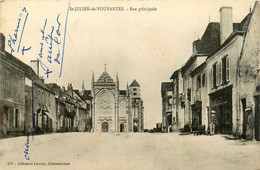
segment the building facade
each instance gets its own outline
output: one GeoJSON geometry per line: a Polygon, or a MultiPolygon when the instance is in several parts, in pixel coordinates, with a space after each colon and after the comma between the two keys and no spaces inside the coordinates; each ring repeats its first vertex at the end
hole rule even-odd
{"type": "Polygon", "coordinates": [[[20,64],[21,62],[10,54],[5,51],[5,37],[1,32],[0,37],[0,94],[0,137],[7,135],[19,135],[23,134],[24,128],[25,101],[25,72],[24,68],[20,64]]]}
{"type": "Polygon", "coordinates": [[[55,100],[55,96],[53,92],[44,84],[44,80],[40,78],[38,74],[39,72],[39,65],[38,61],[31,61],[31,63],[32,67],[29,66],[24,64],[25,70],[26,70],[25,83],[25,99],[26,103],[25,112],[25,132],[45,133],[46,132],[56,132],[57,127],[56,125],[56,121],[55,100]]]}
{"type": "Polygon", "coordinates": [[[260,3],[256,2],[255,6],[254,6],[248,27],[246,32],[241,54],[238,60],[238,73],[236,77],[238,82],[237,91],[237,100],[238,106],[239,118],[238,122],[240,126],[239,131],[240,134],[243,134],[243,137],[247,139],[253,139],[260,140],[260,70],[260,30],[259,32],[260,22],[259,18],[260,14],[260,3]]]}
{"type": "Polygon", "coordinates": [[[161,84],[161,88],[162,106],[162,126],[164,130],[164,132],[169,132],[173,130],[173,124],[175,127],[175,118],[176,116],[172,114],[172,82],[164,82],[161,84]]]}
{"type": "Polygon", "coordinates": [[[192,80],[191,97],[192,118],[192,129],[194,130],[198,130],[199,126],[204,125],[207,130],[209,123],[208,125],[209,108],[207,105],[207,84],[206,79],[207,73],[206,66],[206,62],[204,62],[204,63],[194,69],[191,73],[192,80]]]}
{"type": "Polygon", "coordinates": [[[173,92],[172,110],[173,114],[172,112],[173,117],[175,114],[175,118],[176,126],[177,130],[184,127],[184,112],[185,100],[185,96],[183,92],[183,80],[182,76],[181,69],[179,69],[175,71],[170,78],[172,81],[173,89],[172,93],[173,92]]]}
{"type": "Polygon", "coordinates": [[[95,132],[139,132],[143,131],[143,102],[141,98],[140,90],[140,86],[135,79],[126,90],[119,90],[119,82],[118,73],[116,76],[116,82],[111,78],[105,69],[101,76],[99,77],[97,81],[94,81],[94,73],[92,79],[92,86],[91,91],[93,99],[93,108],[92,112],[93,130],[95,132]]]}
{"type": "Polygon", "coordinates": [[[185,63],[183,67],[173,73],[171,78],[173,82],[173,112],[176,112],[177,124],[183,124],[180,129],[187,124],[187,120],[191,121],[192,126],[192,130],[196,131],[199,126],[203,125],[207,128],[212,121],[216,127],[216,133],[224,133],[233,134],[248,139],[255,139],[259,140],[260,119],[259,118],[259,67],[259,43],[260,36],[259,27],[260,26],[259,19],[260,7],[259,2],[256,2],[253,11],[248,14],[240,23],[233,23],[232,7],[224,7],[220,8],[220,23],[209,23],[201,39],[193,42],[193,56],[185,63]],[[188,96],[184,96],[184,101],[179,102],[184,104],[184,125],[182,119],[179,113],[178,95],[180,90],[180,81],[183,77],[183,94],[188,96]],[[202,56],[207,58],[203,62],[199,63],[195,56],[202,56]],[[181,69],[181,79],[178,75],[181,69]]]}

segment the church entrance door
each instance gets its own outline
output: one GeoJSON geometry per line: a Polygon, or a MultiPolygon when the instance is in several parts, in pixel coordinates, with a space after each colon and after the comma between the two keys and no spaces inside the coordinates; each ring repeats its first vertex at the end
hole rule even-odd
{"type": "Polygon", "coordinates": [[[120,132],[124,132],[124,124],[120,124],[120,132]]]}
{"type": "Polygon", "coordinates": [[[108,123],[107,122],[103,122],[102,125],[102,132],[108,132],[108,123]]]}

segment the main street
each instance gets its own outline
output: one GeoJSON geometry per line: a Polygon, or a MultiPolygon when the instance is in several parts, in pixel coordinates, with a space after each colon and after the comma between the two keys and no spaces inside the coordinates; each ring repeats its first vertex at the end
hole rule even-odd
{"type": "Polygon", "coordinates": [[[26,160],[24,152],[26,148],[27,136],[23,136],[14,138],[0,139],[0,169],[76,169],[74,170],[83,169],[105,169],[103,170],[112,169],[133,170],[154,169],[158,170],[179,169],[260,169],[260,143],[255,141],[232,140],[226,139],[224,135],[206,136],[180,135],[176,133],[167,134],[157,133],[65,133],[59,133],[55,134],[47,134],[34,136],[34,140],[29,136],[29,148],[28,155],[31,160],[26,160]],[[60,163],[69,163],[69,165],[48,165],[49,162],[60,163]],[[27,163],[38,164],[36,165],[21,165],[27,163]]]}

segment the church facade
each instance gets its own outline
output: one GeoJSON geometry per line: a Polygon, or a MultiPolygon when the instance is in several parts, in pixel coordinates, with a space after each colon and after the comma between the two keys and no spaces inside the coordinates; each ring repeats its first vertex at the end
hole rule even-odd
{"type": "Polygon", "coordinates": [[[119,90],[119,82],[118,73],[116,76],[116,82],[112,79],[105,69],[101,76],[95,82],[94,77],[94,72],[92,76],[91,89],[91,93],[93,98],[92,123],[92,128],[94,132],[143,132],[144,112],[143,101],[141,98],[140,90],[140,86],[135,79],[125,90],[119,90]]]}

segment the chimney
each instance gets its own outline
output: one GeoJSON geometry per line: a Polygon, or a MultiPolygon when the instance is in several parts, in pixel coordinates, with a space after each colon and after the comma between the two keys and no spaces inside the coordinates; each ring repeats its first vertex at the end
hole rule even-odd
{"type": "Polygon", "coordinates": [[[41,81],[44,83],[45,82],[43,76],[40,76],[41,81]]]}
{"type": "Polygon", "coordinates": [[[233,20],[232,7],[221,7],[219,11],[220,13],[220,42],[222,45],[225,41],[230,35],[233,31],[233,20]]]}
{"type": "Polygon", "coordinates": [[[65,92],[65,88],[66,87],[62,86],[61,91],[64,92],[65,92]]]}
{"type": "Polygon", "coordinates": [[[73,88],[72,84],[68,84],[67,88],[67,92],[72,98],[73,96],[73,88]]]}
{"type": "Polygon", "coordinates": [[[39,61],[37,60],[31,60],[30,63],[31,68],[32,68],[37,75],[38,77],[39,75],[39,61]]]}
{"type": "Polygon", "coordinates": [[[0,33],[0,51],[5,51],[5,35],[4,37],[3,33],[0,33]]]}
{"type": "Polygon", "coordinates": [[[198,48],[198,47],[200,40],[199,39],[195,41],[193,41],[193,53],[197,52],[198,48]]]}

